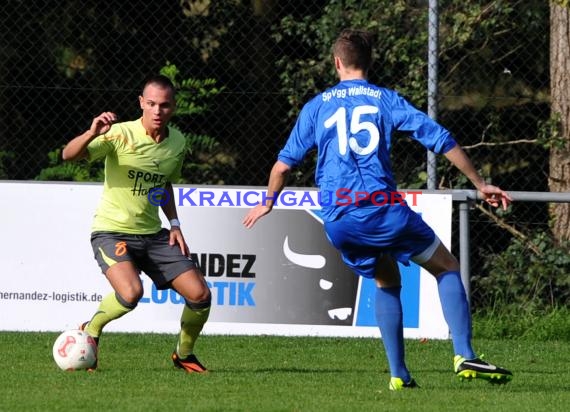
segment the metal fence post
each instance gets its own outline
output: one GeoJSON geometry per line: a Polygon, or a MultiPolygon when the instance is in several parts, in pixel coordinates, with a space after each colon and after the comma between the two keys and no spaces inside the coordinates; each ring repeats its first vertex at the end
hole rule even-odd
{"type": "Polygon", "coordinates": [[[461,277],[465,290],[468,301],[471,302],[470,295],[470,239],[469,216],[469,199],[459,202],[459,253],[461,277]]]}
{"type": "MultiPolygon", "coordinates": [[[[437,120],[437,115],[438,75],[438,57],[439,39],[438,34],[439,30],[438,11],[438,0],[429,0],[428,37],[428,114],[432,119],[437,120]]],[[[432,151],[427,151],[427,188],[431,190],[436,190],[437,174],[437,163],[436,156],[432,151]]]]}

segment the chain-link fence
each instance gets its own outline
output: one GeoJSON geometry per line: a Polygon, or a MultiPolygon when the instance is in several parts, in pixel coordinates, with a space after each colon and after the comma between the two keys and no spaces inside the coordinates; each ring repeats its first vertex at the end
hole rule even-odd
{"type": "MultiPolygon", "coordinates": [[[[317,91],[335,81],[329,54],[331,43],[342,27],[358,27],[373,31],[377,35],[376,62],[370,74],[370,80],[398,90],[423,110],[427,105],[428,0],[403,1],[371,0],[320,0],[308,2],[264,0],[223,0],[93,1],[6,0],[0,7],[0,19],[3,29],[0,35],[0,179],[62,179],[89,180],[91,171],[81,173],[62,164],[58,152],[62,145],[88,128],[93,117],[104,111],[115,111],[123,120],[139,116],[137,100],[143,78],[173,64],[181,79],[214,80],[219,93],[204,97],[205,110],[177,122],[185,132],[194,134],[197,147],[189,160],[195,167],[187,169],[184,182],[198,184],[265,185],[268,172],[287,137],[300,106],[317,91]]],[[[439,2],[438,100],[438,121],[450,129],[485,176],[495,183],[509,190],[547,191],[551,137],[549,74],[549,3],[531,0],[465,2],[450,0],[439,2]]],[[[515,206],[503,219],[503,227],[491,223],[487,214],[472,213],[473,274],[481,274],[486,254],[503,250],[515,233],[548,228],[549,216],[547,204],[533,203],[515,206]]],[[[400,186],[410,188],[426,187],[426,150],[404,138],[396,140],[393,150],[393,163],[400,186]]],[[[438,188],[472,187],[443,160],[438,160],[438,188]]],[[[291,185],[312,186],[312,164],[310,158],[295,174],[291,185]]]]}

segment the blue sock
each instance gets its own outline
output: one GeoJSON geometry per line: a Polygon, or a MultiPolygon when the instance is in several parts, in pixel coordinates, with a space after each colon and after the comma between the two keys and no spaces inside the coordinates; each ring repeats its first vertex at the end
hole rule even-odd
{"type": "Polygon", "coordinates": [[[472,331],[471,316],[465,290],[458,271],[443,272],[437,279],[440,300],[444,316],[450,330],[454,349],[456,355],[460,355],[467,359],[474,359],[476,356],[471,345],[472,331]]]}
{"type": "Polygon", "coordinates": [[[380,330],[390,369],[391,377],[400,377],[406,384],[411,380],[410,374],[405,364],[405,353],[403,333],[403,319],[402,308],[400,298],[401,287],[392,287],[390,288],[376,288],[375,305],[375,311],[377,323],[380,330]]]}

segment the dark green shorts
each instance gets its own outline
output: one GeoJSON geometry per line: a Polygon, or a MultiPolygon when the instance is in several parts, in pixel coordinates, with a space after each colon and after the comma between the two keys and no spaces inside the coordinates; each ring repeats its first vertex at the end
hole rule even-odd
{"type": "Polygon", "coordinates": [[[108,232],[92,232],[91,241],[95,258],[104,274],[115,263],[126,261],[131,261],[140,270],[150,277],[158,289],[167,289],[171,281],[181,274],[196,267],[195,263],[183,254],[178,245],[169,246],[169,238],[170,232],[165,228],[155,234],[145,235],[136,235],[108,232]]]}

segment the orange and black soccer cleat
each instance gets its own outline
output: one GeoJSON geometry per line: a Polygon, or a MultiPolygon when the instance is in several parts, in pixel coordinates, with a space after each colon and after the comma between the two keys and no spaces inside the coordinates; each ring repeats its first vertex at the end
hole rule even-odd
{"type": "Polygon", "coordinates": [[[194,354],[191,354],[182,360],[175,351],[171,354],[171,358],[175,367],[182,369],[189,373],[207,373],[207,369],[202,365],[194,354]]]}

